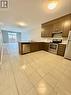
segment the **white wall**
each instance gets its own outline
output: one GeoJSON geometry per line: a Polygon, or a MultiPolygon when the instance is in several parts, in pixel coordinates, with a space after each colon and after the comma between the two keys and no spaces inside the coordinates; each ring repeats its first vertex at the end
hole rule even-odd
{"type": "Polygon", "coordinates": [[[30,39],[34,41],[40,41],[41,39],[41,26],[40,25],[38,26],[34,27],[36,28],[31,29],[30,34],[30,39]]]}
{"type": "Polygon", "coordinates": [[[24,41],[32,41],[30,40],[35,41],[40,41],[41,39],[41,26],[39,26],[41,25],[37,26],[34,28],[28,29],[30,30],[26,30],[22,32],[21,33],[21,40],[24,41]]]}
{"type": "Polygon", "coordinates": [[[31,40],[30,37],[30,31],[22,31],[21,34],[21,41],[30,41],[31,40]]]}

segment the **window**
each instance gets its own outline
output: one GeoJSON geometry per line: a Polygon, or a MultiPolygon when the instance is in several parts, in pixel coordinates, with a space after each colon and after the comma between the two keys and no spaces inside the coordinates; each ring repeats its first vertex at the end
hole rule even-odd
{"type": "Polygon", "coordinates": [[[8,32],[8,38],[10,43],[13,42],[17,42],[17,34],[15,33],[8,32]]]}

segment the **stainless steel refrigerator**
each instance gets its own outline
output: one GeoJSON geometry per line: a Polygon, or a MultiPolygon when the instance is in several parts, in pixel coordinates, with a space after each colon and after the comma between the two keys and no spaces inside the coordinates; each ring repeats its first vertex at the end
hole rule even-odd
{"type": "Polygon", "coordinates": [[[71,60],[71,32],[70,30],[68,37],[68,41],[66,47],[65,53],[64,57],[71,60]]]}

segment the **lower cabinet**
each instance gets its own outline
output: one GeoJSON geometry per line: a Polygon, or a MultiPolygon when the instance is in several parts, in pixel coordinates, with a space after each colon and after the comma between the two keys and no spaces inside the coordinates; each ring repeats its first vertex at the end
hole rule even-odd
{"type": "Polygon", "coordinates": [[[36,43],[30,43],[30,52],[33,52],[42,50],[42,44],[44,43],[38,42],[36,43]]]}
{"type": "Polygon", "coordinates": [[[49,43],[43,43],[43,50],[47,51],[48,52],[49,47],[49,43]]]}
{"type": "Polygon", "coordinates": [[[30,52],[30,44],[19,44],[19,54],[21,54],[22,55],[30,52]]]}
{"type": "Polygon", "coordinates": [[[49,47],[49,43],[39,42],[37,43],[31,43],[30,46],[30,52],[40,51],[41,50],[48,51],[49,47]]]}
{"type": "Polygon", "coordinates": [[[19,54],[23,55],[24,54],[32,52],[34,52],[38,51],[43,50],[44,46],[43,47],[43,42],[33,42],[29,43],[19,43],[19,54]]]}
{"type": "Polygon", "coordinates": [[[29,53],[30,51],[30,44],[27,44],[23,45],[23,54],[29,53]]]}
{"type": "MultiPolygon", "coordinates": [[[[39,42],[35,42],[31,43],[27,43],[29,44],[25,43],[27,44],[23,43],[25,44],[19,43],[19,53],[22,55],[27,53],[34,52],[38,51],[43,50],[47,52],[48,52],[49,48],[49,44],[51,43],[39,42]]],[[[58,44],[58,46],[57,55],[64,56],[66,45],[67,44],[58,44]]]]}
{"type": "Polygon", "coordinates": [[[57,55],[64,56],[65,51],[66,47],[66,44],[59,44],[58,46],[57,55]]]}

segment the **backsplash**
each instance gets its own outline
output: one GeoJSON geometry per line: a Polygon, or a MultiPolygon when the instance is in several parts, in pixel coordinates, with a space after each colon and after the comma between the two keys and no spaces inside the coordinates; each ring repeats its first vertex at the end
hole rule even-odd
{"type": "MultiPolygon", "coordinates": [[[[40,38],[42,39],[38,41],[45,42],[51,42],[53,38],[49,37],[50,38],[40,38]]],[[[65,38],[64,36],[62,39],[62,43],[67,43],[67,37],[65,38]]],[[[59,39],[59,38],[58,37],[58,39],[59,39]]]]}

